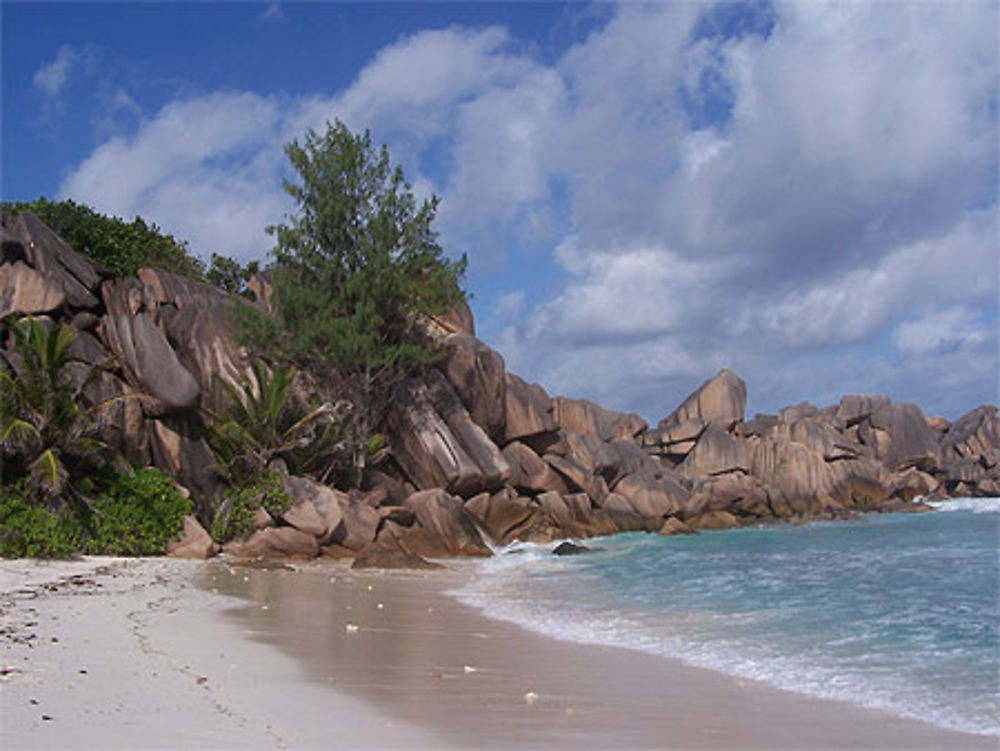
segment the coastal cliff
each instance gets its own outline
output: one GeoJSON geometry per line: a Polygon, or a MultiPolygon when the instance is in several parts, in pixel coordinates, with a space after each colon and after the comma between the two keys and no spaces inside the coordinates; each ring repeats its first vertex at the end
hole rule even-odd
{"type": "MultiPolygon", "coordinates": [[[[805,403],[746,419],[747,384],[729,369],[715,374],[654,427],[636,415],[613,412],[586,400],[555,396],[507,371],[502,356],[477,339],[470,310],[463,304],[424,326],[442,352],[438,363],[399,383],[385,425],[391,455],[356,489],[331,488],[311,478],[285,474],[281,484],[295,503],[275,519],[264,513],[250,537],[229,544],[227,553],[250,557],[355,557],[366,565],[424,565],[424,558],[490,554],[490,544],[643,531],[666,534],[784,521],[847,517],[859,512],[920,509],[917,498],[1000,495],[1000,426],[995,405],[981,405],[953,422],[925,415],[918,405],[892,402],[887,396],[850,395],[825,408],[805,403]]],[[[115,279],[75,251],[30,212],[0,217],[0,343],[0,366],[17,373],[20,365],[7,325],[23,315],[73,327],[69,369],[81,378],[97,363],[103,366],[82,393],[90,405],[117,395],[142,395],[142,399],[123,399],[100,414],[99,436],[132,463],[159,467],[198,500],[225,490],[212,470],[215,460],[204,435],[206,414],[224,409],[228,397],[222,381],[238,387],[250,372],[249,354],[234,341],[234,306],[253,304],[211,286],[157,269],[141,268],[135,276],[115,279]]],[[[169,550],[174,555],[206,557],[219,549],[205,531],[211,519],[186,519],[183,538],[169,550]]]]}

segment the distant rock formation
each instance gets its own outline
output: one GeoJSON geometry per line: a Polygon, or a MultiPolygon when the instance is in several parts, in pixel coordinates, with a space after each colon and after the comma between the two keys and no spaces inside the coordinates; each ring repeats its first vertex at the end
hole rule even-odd
{"type": "MultiPolygon", "coordinates": [[[[341,492],[305,478],[286,477],[284,486],[297,502],[279,519],[263,519],[249,539],[227,545],[226,553],[244,556],[357,556],[363,565],[425,566],[427,557],[490,554],[488,542],[539,541],[634,531],[674,534],[784,520],[846,517],[860,511],[897,510],[926,497],[1000,495],[1000,423],[995,405],[981,405],[955,421],[926,417],[917,405],[892,403],[887,396],[849,395],[825,409],[804,403],[745,420],[747,386],[737,374],[723,369],[688,396],[677,409],[651,429],[638,415],[613,412],[586,400],[555,396],[507,371],[501,356],[475,337],[471,312],[464,304],[447,316],[424,324],[445,352],[439,366],[400,384],[387,421],[393,461],[373,474],[364,491],[341,492]]],[[[98,266],[78,255],[30,213],[0,216],[0,315],[33,315],[73,326],[76,336],[71,354],[81,374],[98,361],[108,366],[86,391],[92,403],[119,393],[142,393],[145,398],[120,402],[102,416],[101,436],[133,462],[160,466],[199,499],[220,489],[210,469],[214,459],[201,435],[200,409],[222,410],[226,397],[215,376],[237,385],[248,371],[247,353],[234,343],[230,322],[234,304],[245,304],[215,288],[155,269],[141,269],[135,278],[111,280],[98,266]]],[[[216,549],[201,528],[189,523],[176,555],[211,555],[216,549]]],[[[17,369],[8,331],[1,327],[0,365],[17,369]]]]}

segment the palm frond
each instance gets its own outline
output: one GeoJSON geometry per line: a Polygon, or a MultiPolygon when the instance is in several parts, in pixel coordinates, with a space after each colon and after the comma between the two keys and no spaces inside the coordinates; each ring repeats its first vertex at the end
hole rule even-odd
{"type": "Polygon", "coordinates": [[[37,441],[41,439],[41,434],[37,427],[26,419],[14,418],[9,421],[4,423],[2,431],[0,434],[0,443],[19,446],[28,445],[32,440],[37,441]]]}
{"type": "Polygon", "coordinates": [[[47,494],[51,496],[57,496],[63,491],[68,479],[68,472],[57,453],[55,449],[49,448],[44,451],[30,464],[29,469],[33,483],[47,494]]]}

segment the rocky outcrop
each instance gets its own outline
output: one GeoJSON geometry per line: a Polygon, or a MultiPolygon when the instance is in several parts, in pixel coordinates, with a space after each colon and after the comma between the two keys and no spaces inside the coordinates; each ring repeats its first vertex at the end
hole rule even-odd
{"type": "Polygon", "coordinates": [[[441,368],[458,395],[473,421],[482,428],[492,441],[503,441],[506,422],[506,374],[502,357],[470,334],[456,334],[446,338],[442,343],[445,353],[441,368]]]}
{"type": "Polygon", "coordinates": [[[569,488],[566,482],[552,467],[530,448],[522,443],[515,441],[507,445],[503,450],[503,455],[507,461],[510,468],[509,484],[526,493],[543,493],[547,491],[554,491],[558,493],[569,493],[569,488]]]}
{"type": "Polygon", "coordinates": [[[481,537],[475,518],[466,509],[460,499],[439,488],[415,493],[408,498],[405,505],[414,512],[419,528],[408,533],[402,540],[410,550],[422,556],[431,558],[460,555],[488,556],[492,553],[481,537]]]}
{"type": "Polygon", "coordinates": [[[3,262],[14,262],[22,260],[35,271],[61,289],[67,305],[74,309],[96,309],[100,302],[96,294],[103,275],[97,264],[73,251],[66,242],[44,224],[32,212],[23,212],[14,219],[6,215],[0,220],[6,230],[3,245],[3,262]]]}
{"type": "Polygon", "coordinates": [[[685,399],[679,407],[661,423],[659,427],[668,427],[694,420],[717,423],[727,430],[743,420],[746,406],[747,394],[746,385],[741,378],[730,370],[724,369],[701,385],[698,389],[685,399]]]}
{"type": "Polygon", "coordinates": [[[200,391],[200,406],[220,413],[229,405],[229,398],[218,379],[225,381],[237,388],[251,374],[245,348],[236,345],[233,334],[232,319],[235,306],[247,304],[214,287],[160,270],[145,268],[139,270],[137,276],[143,287],[144,306],[163,331],[183,366],[194,376],[200,391]]]}
{"type": "Polygon", "coordinates": [[[65,303],[65,295],[61,286],[56,280],[43,275],[21,261],[0,265],[0,318],[13,314],[22,315],[45,313],[55,310],[65,303]]]}
{"type": "Polygon", "coordinates": [[[142,315],[117,314],[105,316],[102,320],[101,334],[111,353],[121,363],[128,383],[134,388],[156,399],[162,411],[180,411],[193,408],[198,404],[201,388],[192,374],[180,361],[164,334],[149,317],[142,315]]]}
{"type": "Polygon", "coordinates": [[[902,469],[913,466],[923,469],[933,469],[937,462],[938,449],[936,432],[928,425],[922,410],[915,404],[885,404],[874,410],[869,418],[871,434],[871,444],[875,449],[875,457],[885,463],[892,469],[902,469]]]}
{"type": "Polygon", "coordinates": [[[254,532],[247,540],[228,543],[222,548],[225,554],[238,558],[286,558],[308,560],[317,557],[319,553],[319,544],[314,536],[292,527],[271,527],[254,532]]]}
{"type": "Polygon", "coordinates": [[[510,467],[498,448],[471,418],[447,381],[434,370],[421,379],[408,379],[399,385],[389,416],[390,433],[396,458],[418,489],[442,488],[464,496],[500,487],[510,474],[510,467]]]}
{"type": "Polygon", "coordinates": [[[377,540],[360,552],[354,559],[351,566],[352,569],[417,569],[421,570],[443,568],[440,564],[434,563],[414,553],[403,545],[395,532],[386,528],[377,540]]]}
{"type": "Polygon", "coordinates": [[[182,530],[177,539],[168,543],[165,552],[168,557],[194,559],[207,559],[217,554],[220,550],[220,546],[212,540],[210,536],[192,514],[184,517],[182,530]]]}
{"type": "Polygon", "coordinates": [[[690,505],[691,495],[690,491],[676,475],[666,468],[642,470],[625,477],[615,485],[614,492],[627,500],[638,515],[647,520],[659,520],[670,515],[685,515],[693,510],[690,505]]]}
{"type": "Polygon", "coordinates": [[[747,443],[740,438],[732,435],[716,423],[712,423],[699,437],[681,465],[679,470],[687,477],[711,476],[734,472],[749,473],[751,466],[750,450],[747,443]]]}
{"type": "Polygon", "coordinates": [[[553,416],[553,403],[542,387],[535,384],[529,384],[513,374],[507,373],[505,377],[506,384],[505,395],[505,422],[504,443],[536,437],[541,435],[554,433],[559,428],[553,416]]]}
{"type": "MultiPolygon", "coordinates": [[[[745,421],[747,386],[734,372],[723,370],[703,384],[652,429],[637,415],[611,411],[587,400],[555,396],[507,371],[502,357],[475,337],[471,311],[462,304],[440,318],[418,322],[443,351],[437,365],[399,384],[385,424],[393,456],[369,474],[365,492],[343,492],[304,477],[284,476],[283,485],[294,503],[275,519],[260,509],[254,534],[226,548],[233,555],[356,557],[360,565],[425,565],[424,557],[490,554],[484,535],[500,544],[643,530],[668,534],[735,527],[773,519],[837,518],[862,510],[899,510],[926,496],[1000,494],[1000,426],[995,405],[980,406],[954,422],[925,416],[917,405],[893,403],[888,396],[848,395],[825,408],[805,402],[745,421]]],[[[211,453],[202,436],[204,410],[224,410],[229,397],[221,383],[239,384],[247,373],[246,353],[233,341],[232,314],[244,302],[205,284],[154,269],[141,269],[134,278],[110,280],[98,266],[79,256],[32,215],[0,215],[0,315],[44,315],[44,321],[69,324],[77,332],[69,352],[71,376],[86,387],[81,398],[89,405],[116,398],[100,416],[100,436],[132,462],[158,465],[201,500],[218,490],[211,453]]],[[[186,522],[184,540],[172,545],[172,554],[210,554],[208,537],[186,522]]],[[[274,304],[263,276],[256,285],[263,310],[274,304]]],[[[0,367],[19,368],[17,353],[0,349],[0,367]]],[[[310,392],[334,387],[319,380],[300,387],[310,392]]]]}
{"type": "Polygon", "coordinates": [[[603,408],[587,400],[556,397],[552,402],[554,419],[558,427],[566,431],[596,437],[603,441],[610,441],[616,439],[633,439],[649,427],[639,415],[614,412],[603,408]]]}

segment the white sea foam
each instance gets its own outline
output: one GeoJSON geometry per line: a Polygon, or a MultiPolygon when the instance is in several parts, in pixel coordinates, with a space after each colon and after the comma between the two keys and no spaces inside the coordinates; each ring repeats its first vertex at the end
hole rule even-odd
{"type": "Polygon", "coordinates": [[[951,512],[958,511],[970,511],[974,513],[1000,513],[1000,498],[992,497],[985,497],[981,498],[959,498],[928,502],[928,504],[939,511],[951,512]]]}
{"type": "MultiPolygon", "coordinates": [[[[963,674],[944,674],[925,686],[915,686],[908,675],[913,657],[905,653],[869,651],[870,642],[896,626],[910,627],[912,642],[926,647],[925,658],[935,649],[932,641],[921,632],[914,618],[902,611],[887,615],[888,621],[872,620],[869,625],[855,624],[839,638],[831,637],[820,651],[788,649],[788,641],[768,642],[755,637],[770,633],[772,621],[789,622],[789,610],[779,607],[742,607],[736,612],[712,610],[710,601],[685,611],[650,608],[646,596],[622,599],[619,582],[596,573],[601,566],[633,569],[649,566],[643,552],[661,550],[662,539],[642,537],[624,544],[620,537],[608,542],[606,552],[584,557],[560,558],[550,555],[554,544],[513,544],[481,564],[482,575],[451,594],[490,617],[514,623],[554,638],[581,643],[629,648],[821,698],[840,700],[930,722],[948,729],[1000,736],[1000,709],[996,689],[964,697],[964,707],[941,700],[941,693],[963,683],[963,674]]],[[[963,499],[941,503],[942,510],[990,513],[1000,510],[1000,499],[963,499]]],[[[713,597],[738,591],[739,583],[722,575],[702,582],[713,597]]],[[[709,552],[671,548],[670,553],[684,566],[697,565],[709,552]]],[[[874,566],[884,551],[857,551],[856,566],[874,566]]],[[[650,597],[662,597],[669,585],[658,576],[649,580],[658,587],[650,597]]],[[[843,576],[853,578],[849,568],[842,569],[843,576]]],[[[778,553],[772,559],[784,561],[786,556],[778,553]]],[[[826,559],[816,558],[826,568],[826,559]]]]}

